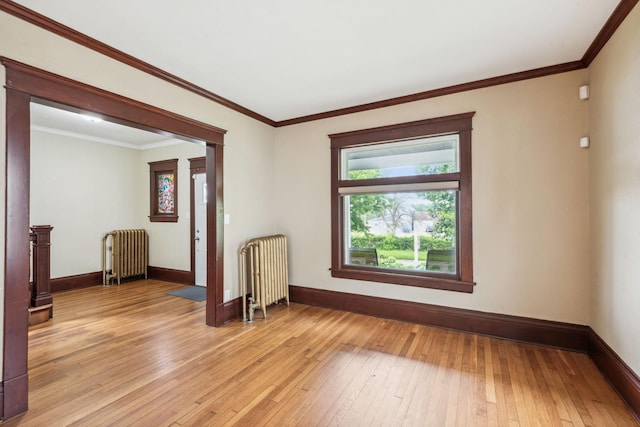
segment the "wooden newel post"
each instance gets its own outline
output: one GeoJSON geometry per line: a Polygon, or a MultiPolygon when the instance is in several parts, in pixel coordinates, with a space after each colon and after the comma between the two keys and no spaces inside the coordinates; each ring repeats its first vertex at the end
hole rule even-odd
{"type": "MultiPolygon", "coordinates": [[[[31,239],[33,243],[33,285],[31,295],[31,307],[39,307],[51,304],[53,303],[50,286],[50,234],[53,227],[48,225],[31,226],[31,239]]],[[[50,309],[50,318],[52,315],[52,305],[50,309]]]]}

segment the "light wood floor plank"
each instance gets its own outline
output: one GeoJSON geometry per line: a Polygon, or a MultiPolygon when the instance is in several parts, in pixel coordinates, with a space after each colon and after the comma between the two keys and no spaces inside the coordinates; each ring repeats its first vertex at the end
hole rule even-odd
{"type": "Polygon", "coordinates": [[[95,287],[55,295],[55,316],[51,321],[29,328],[29,413],[4,422],[3,426],[162,426],[169,427],[243,425],[258,426],[318,425],[357,426],[635,426],[639,425],[587,355],[458,332],[295,304],[269,308],[269,320],[258,319],[252,323],[234,321],[218,329],[204,325],[205,303],[165,295],[182,286],[150,280],[109,287],[95,287]]]}

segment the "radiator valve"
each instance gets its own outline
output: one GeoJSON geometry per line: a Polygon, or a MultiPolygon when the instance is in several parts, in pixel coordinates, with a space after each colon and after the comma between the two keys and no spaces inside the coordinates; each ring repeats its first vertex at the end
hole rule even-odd
{"type": "Polygon", "coordinates": [[[249,297],[248,300],[248,306],[249,310],[248,317],[247,321],[252,322],[254,319],[254,313],[256,306],[253,297],[249,297]]]}

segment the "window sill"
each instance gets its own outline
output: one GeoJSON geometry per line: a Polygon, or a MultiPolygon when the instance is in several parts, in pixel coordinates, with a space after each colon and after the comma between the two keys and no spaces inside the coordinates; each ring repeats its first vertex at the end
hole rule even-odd
{"type": "Polygon", "coordinates": [[[151,215],[149,216],[150,222],[178,222],[178,216],[176,215],[151,215]]]}
{"type": "Polygon", "coordinates": [[[332,269],[331,272],[332,277],[385,283],[426,288],[461,292],[466,293],[472,293],[475,285],[475,282],[468,282],[441,277],[427,276],[420,274],[409,274],[401,273],[396,270],[385,271],[375,270],[364,268],[343,268],[336,269],[332,269]]]}

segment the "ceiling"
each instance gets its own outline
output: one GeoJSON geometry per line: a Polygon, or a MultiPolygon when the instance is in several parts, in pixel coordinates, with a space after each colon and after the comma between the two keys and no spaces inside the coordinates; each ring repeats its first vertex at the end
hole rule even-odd
{"type": "Polygon", "coordinates": [[[21,5],[275,121],[281,121],[503,75],[580,60],[618,4],[619,0],[382,0],[241,0],[237,1],[197,0],[179,2],[164,0],[108,1],[58,0],[54,1],[16,0],[21,5]]]}
{"type": "Polygon", "coordinates": [[[123,147],[138,150],[157,148],[187,142],[175,139],[169,139],[165,136],[139,129],[99,119],[96,115],[86,114],[81,114],[32,102],[30,112],[31,129],[37,131],[95,142],[123,147]]]}

